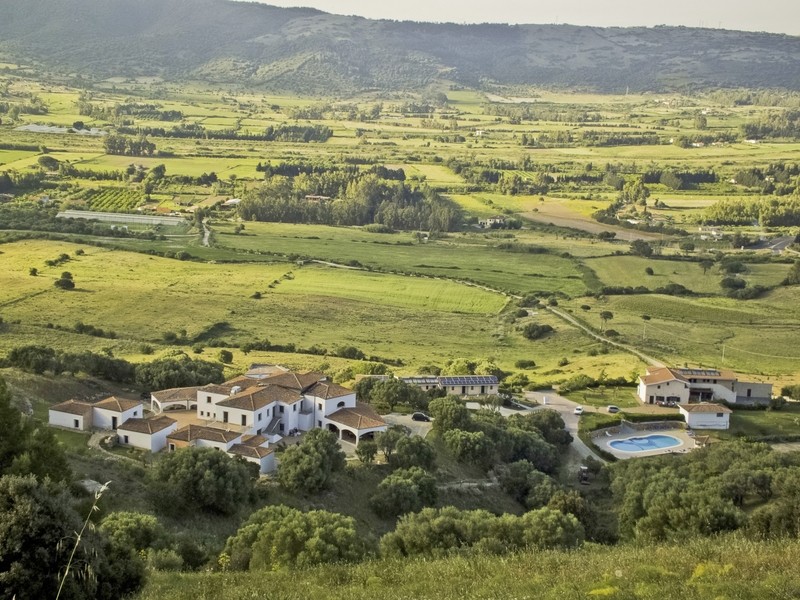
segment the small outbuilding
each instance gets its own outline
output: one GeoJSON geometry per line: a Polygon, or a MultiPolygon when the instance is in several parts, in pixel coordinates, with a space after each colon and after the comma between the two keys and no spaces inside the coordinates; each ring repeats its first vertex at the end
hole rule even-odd
{"type": "Polygon", "coordinates": [[[83,431],[90,431],[93,425],[93,412],[92,405],[88,403],[74,400],[67,401],[50,407],[48,417],[48,425],[83,431]]]}
{"type": "Polygon", "coordinates": [[[123,423],[132,418],[139,418],[143,417],[143,405],[141,401],[122,399],[112,396],[92,406],[93,410],[93,427],[106,430],[115,430],[123,423]]]}
{"type": "Polygon", "coordinates": [[[130,446],[153,452],[158,452],[166,447],[168,436],[176,431],[178,425],[175,420],[163,415],[149,418],[130,418],[117,428],[118,444],[126,446],[130,446]]]}
{"type": "Polygon", "coordinates": [[[730,426],[730,416],[732,413],[731,409],[723,405],[711,403],[699,403],[697,404],[688,404],[679,406],[679,411],[684,417],[689,428],[694,429],[706,429],[727,430],[730,426]]]}

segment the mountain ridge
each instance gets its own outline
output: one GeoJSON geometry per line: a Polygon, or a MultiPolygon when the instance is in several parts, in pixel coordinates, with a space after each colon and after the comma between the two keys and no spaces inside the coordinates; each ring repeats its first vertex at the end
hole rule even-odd
{"type": "Polygon", "coordinates": [[[274,7],[266,4],[213,0],[29,0],[0,0],[0,52],[18,60],[34,61],[49,69],[79,73],[91,77],[158,75],[170,79],[202,78],[217,83],[236,82],[309,93],[343,93],[367,89],[420,90],[439,80],[467,86],[522,85],[584,88],[602,92],[639,91],[666,91],[690,88],[745,87],[800,89],[800,37],[777,34],[665,26],[652,27],[606,28],[568,25],[466,25],[379,20],[329,14],[315,9],[274,7]]]}

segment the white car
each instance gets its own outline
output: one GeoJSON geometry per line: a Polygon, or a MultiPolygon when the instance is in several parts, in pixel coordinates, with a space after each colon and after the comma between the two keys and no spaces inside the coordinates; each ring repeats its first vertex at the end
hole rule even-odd
{"type": "Polygon", "coordinates": [[[582,406],[576,406],[573,412],[574,414],[579,416],[582,415],[584,410],[582,406]]]}

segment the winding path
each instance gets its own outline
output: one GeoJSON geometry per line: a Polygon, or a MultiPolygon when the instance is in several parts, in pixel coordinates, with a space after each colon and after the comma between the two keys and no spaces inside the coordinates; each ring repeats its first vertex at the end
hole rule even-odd
{"type": "Polygon", "coordinates": [[[634,355],[638,357],[650,365],[657,367],[665,367],[666,364],[650,356],[645,354],[631,346],[613,341],[599,334],[580,322],[572,316],[554,307],[546,306],[546,309],[563,320],[580,329],[593,338],[618,348],[634,355]]]}

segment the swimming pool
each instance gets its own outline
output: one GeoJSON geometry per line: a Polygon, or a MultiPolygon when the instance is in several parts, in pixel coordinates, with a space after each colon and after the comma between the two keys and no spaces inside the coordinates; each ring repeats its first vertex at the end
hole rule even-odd
{"type": "Polygon", "coordinates": [[[622,452],[634,453],[651,451],[675,447],[682,445],[682,441],[672,436],[659,434],[643,436],[611,441],[608,445],[615,450],[622,452]]]}

